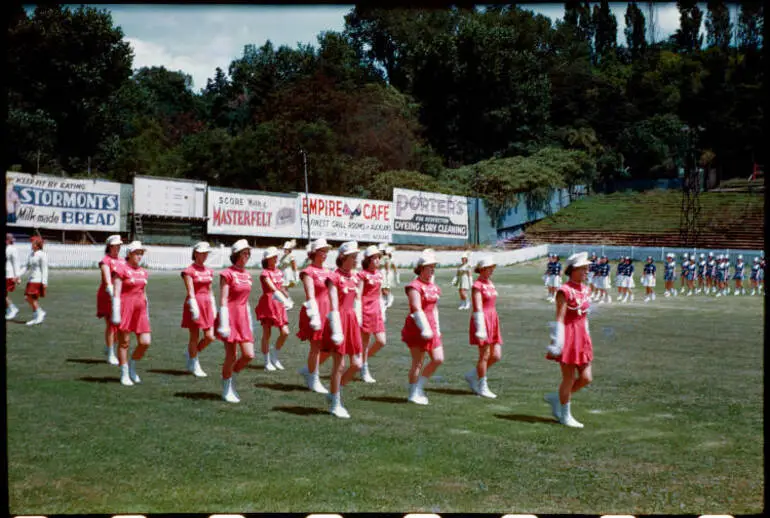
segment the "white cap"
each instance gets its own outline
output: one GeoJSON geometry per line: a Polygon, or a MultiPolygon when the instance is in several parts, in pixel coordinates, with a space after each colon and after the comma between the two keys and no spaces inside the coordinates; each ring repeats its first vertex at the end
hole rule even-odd
{"type": "Polygon", "coordinates": [[[738,255],[737,259],[739,260],[743,260],[743,256],[742,255],[738,255]]]}
{"type": "Polygon", "coordinates": [[[283,249],[294,249],[296,246],[296,240],[293,239],[289,241],[286,241],[283,245],[283,249]]]}
{"type": "Polygon", "coordinates": [[[761,261],[760,260],[759,257],[755,257],[753,261],[756,263],[761,261]]]}
{"type": "Polygon", "coordinates": [[[424,250],[420,256],[417,261],[417,267],[425,266],[430,265],[436,265],[438,262],[436,257],[432,250],[424,250]]]}
{"type": "Polygon", "coordinates": [[[140,250],[144,251],[145,249],[140,241],[134,241],[130,243],[129,243],[127,247],[127,252],[130,253],[140,250]]]}
{"type": "Polygon", "coordinates": [[[344,242],[339,248],[338,253],[341,256],[345,256],[353,254],[357,254],[359,252],[358,243],[355,241],[344,242]]]}
{"type": "Polygon", "coordinates": [[[106,244],[109,246],[118,245],[122,245],[123,243],[120,235],[110,235],[106,240],[106,244]]]}
{"type": "Polygon", "coordinates": [[[395,248],[390,246],[387,246],[384,251],[385,254],[391,255],[395,250],[395,248]]]}
{"type": "Polygon", "coordinates": [[[667,253],[666,256],[668,258],[673,258],[674,256],[674,254],[672,253],[667,253]]]}
{"type": "Polygon", "coordinates": [[[713,252],[709,252],[708,255],[709,257],[713,257],[714,256],[713,252]]]}
{"type": "Polygon", "coordinates": [[[193,248],[194,253],[195,252],[202,253],[208,253],[212,251],[212,249],[209,243],[204,241],[203,241],[196,243],[193,248]]]}
{"type": "Polygon", "coordinates": [[[475,269],[477,272],[484,268],[490,267],[492,266],[496,266],[496,263],[493,257],[488,255],[483,257],[478,261],[475,269]]]}
{"type": "Polygon", "coordinates": [[[705,256],[702,252],[700,255],[701,260],[702,259],[706,257],[705,256]]]}
{"type": "Polygon", "coordinates": [[[384,242],[377,244],[378,249],[382,251],[384,253],[388,246],[388,244],[384,242]]]}
{"type": "Polygon", "coordinates": [[[588,256],[587,252],[582,252],[571,255],[566,262],[566,266],[576,268],[590,265],[590,261],[588,260],[588,256]]]}
{"type": "Polygon", "coordinates": [[[277,247],[271,246],[266,249],[263,253],[263,260],[278,256],[280,252],[279,251],[277,247]]]}
{"type": "Polygon", "coordinates": [[[365,249],[364,254],[364,258],[372,257],[373,256],[377,255],[381,255],[382,253],[378,247],[377,245],[370,245],[365,249]]]}
{"type": "Polygon", "coordinates": [[[320,238],[310,243],[310,253],[313,253],[319,250],[324,249],[330,249],[331,247],[327,242],[325,238],[320,238]]]}
{"type": "Polygon", "coordinates": [[[242,239],[237,241],[231,246],[231,254],[236,254],[242,251],[242,250],[249,249],[251,248],[246,239],[242,239]]]}

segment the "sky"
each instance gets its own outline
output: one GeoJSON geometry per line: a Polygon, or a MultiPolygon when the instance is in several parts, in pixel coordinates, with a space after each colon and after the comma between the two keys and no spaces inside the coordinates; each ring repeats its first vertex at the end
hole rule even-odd
{"type": "MultiPolygon", "coordinates": [[[[170,70],[180,70],[192,76],[194,91],[205,87],[208,78],[213,77],[216,67],[221,67],[226,73],[232,60],[242,55],[243,47],[248,44],[262,45],[269,39],[276,48],[282,45],[294,47],[300,42],[317,45],[317,36],[324,31],[342,31],[344,27],[344,16],[352,9],[353,5],[300,5],[286,6],[232,5],[128,5],[91,5],[92,7],[103,8],[111,12],[114,24],[121,27],[134,52],[134,68],[163,66],[170,70]]],[[[655,4],[656,41],[664,40],[679,27],[679,14],[674,2],[655,4]]],[[[550,18],[552,23],[563,17],[563,2],[550,4],[518,4],[521,8],[532,10],[550,18]]],[[[618,44],[625,44],[624,17],[627,3],[609,3],[618,23],[618,44]]],[[[649,20],[647,3],[639,2],[649,20]]],[[[705,13],[705,4],[698,4],[705,13]]],[[[705,34],[705,15],[703,30],[705,34]]]]}

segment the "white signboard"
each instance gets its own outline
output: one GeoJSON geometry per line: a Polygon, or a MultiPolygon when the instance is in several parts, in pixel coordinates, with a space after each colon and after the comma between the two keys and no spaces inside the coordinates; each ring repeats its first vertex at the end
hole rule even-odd
{"type": "Polygon", "coordinates": [[[207,182],[188,181],[150,177],[136,176],[134,180],[134,213],[139,214],[174,217],[197,218],[204,218],[206,209],[205,200],[207,182]]]}
{"type": "Polygon", "coordinates": [[[208,191],[207,232],[211,234],[223,234],[245,236],[300,237],[300,204],[298,196],[275,196],[260,194],[247,194],[240,192],[234,192],[210,187],[208,191]]]}
{"type": "Polygon", "coordinates": [[[393,205],[395,212],[393,219],[393,231],[397,234],[444,237],[468,239],[468,224],[467,201],[466,197],[393,188],[393,205]]]}
{"type": "Polygon", "coordinates": [[[120,225],[120,184],[98,180],[75,179],[11,172],[6,172],[6,205],[7,213],[6,222],[8,226],[14,226],[68,230],[119,231],[120,225]]]}
{"type": "Polygon", "coordinates": [[[301,237],[307,237],[307,220],[309,211],[311,231],[310,235],[311,239],[324,238],[329,240],[342,241],[354,240],[366,242],[390,242],[392,238],[392,203],[384,201],[310,194],[309,203],[304,193],[299,195],[302,203],[301,232],[301,237]]]}

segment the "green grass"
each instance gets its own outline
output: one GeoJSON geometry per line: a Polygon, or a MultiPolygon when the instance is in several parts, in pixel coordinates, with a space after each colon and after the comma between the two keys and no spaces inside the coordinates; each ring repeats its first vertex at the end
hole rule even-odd
{"type": "MultiPolygon", "coordinates": [[[[342,393],[352,420],[337,420],[326,413],[326,398],[303,389],[295,370],[303,363],[308,347],[291,337],[282,356],[286,372],[264,373],[259,357],[237,380],[242,403],[234,406],[220,401],[222,345],[216,341],[200,357],[209,378],[199,379],[183,374],[186,332],[179,328],[183,287],[176,273],[152,273],[149,288],[154,343],[138,369],[145,383],[130,388],[118,384],[118,369],[103,362],[102,323],[94,318],[96,273],[52,271],[46,323],[32,328],[9,322],[7,338],[7,390],[10,511],[14,514],[221,512],[460,512],[745,514],[761,512],[764,495],[763,458],[763,301],[759,298],[659,298],[654,304],[601,305],[591,319],[595,351],[594,384],[575,396],[572,412],[586,427],[579,431],[556,425],[541,397],[559,383],[558,367],[542,357],[554,308],[545,301],[540,279],[543,261],[499,269],[496,275],[504,336],[503,361],[490,371],[490,386],[499,399],[485,400],[470,394],[462,376],[475,362],[475,350],[467,345],[468,312],[458,312],[456,292],[449,285],[451,270],[437,272],[443,290],[442,317],[447,360],[429,385],[430,406],[421,407],[405,403],[409,356],[399,334],[406,313],[401,290],[387,320],[390,344],[370,362],[377,384],[354,383],[342,393]]],[[[18,318],[30,317],[26,307],[18,318]]]]}
{"type": "MultiPolygon", "coordinates": [[[[608,222],[622,222],[622,232],[657,233],[665,231],[678,230],[680,226],[681,191],[652,190],[645,192],[602,194],[577,200],[555,214],[533,225],[529,230],[533,232],[545,232],[551,230],[592,230],[604,228],[608,222]]],[[[716,226],[723,228],[741,228],[747,219],[754,219],[760,224],[764,213],[764,195],[737,193],[702,193],[700,197],[701,210],[699,219],[705,227],[716,226]]]]}

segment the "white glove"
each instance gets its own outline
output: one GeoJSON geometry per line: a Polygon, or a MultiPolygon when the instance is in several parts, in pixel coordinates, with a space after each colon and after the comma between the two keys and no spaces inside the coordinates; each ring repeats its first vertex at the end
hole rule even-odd
{"type": "Polygon", "coordinates": [[[457,276],[456,276],[452,279],[451,284],[452,286],[456,286],[458,282],[457,276]]]}
{"type": "Polygon", "coordinates": [[[218,314],[215,297],[213,293],[211,293],[210,296],[213,314],[213,317],[215,320],[218,314]]]}
{"type": "Polygon", "coordinates": [[[107,284],[106,287],[106,292],[110,297],[114,297],[114,288],[112,284],[107,284]]]}
{"type": "Polygon", "coordinates": [[[112,311],[111,320],[114,325],[119,325],[121,321],[121,302],[120,298],[113,297],[112,298],[112,311]]]}
{"type": "Polygon", "coordinates": [[[193,321],[198,321],[200,318],[200,309],[196,299],[194,298],[188,298],[188,304],[191,314],[193,321]]]}
{"type": "Polygon", "coordinates": [[[319,309],[317,303],[315,299],[311,299],[302,304],[306,309],[306,313],[310,320],[310,326],[313,330],[317,331],[322,328],[322,323],[320,319],[319,309]]]}
{"type": "Polygon", "coordinates": [[[342,328],[341,319],[339,311],[331,311],[327,317],[329,321],[331,328],[331,338],[333,342],[337,345],[342,344],[344,340],[344,336],[342,328]]]}
{"type": "Polygon", "coordinates": [[[274,291],[272,298],[285,306],[288,311],[294,307],[293,301],[290,298],[286,296],[280,291],[274,291]]]}
{"type": "Polygon", "coordinates": [[[483,311],[478,311],[473,313],[473,317],[476,329],[475,333],[475,337],[481,341],[486,341],[488,336],[486,326],[484,315],[483,311]]]}
{"type": "Polygon", "coordinates": [[[434,335],[426,316],[422,310],[420,310],[410,315],[414,320],[418,328],[421,332],[421,337],[426,340],[432,339],[434,335]]]}
{"type": "Polygon", "coordinates": [[[357,298],[356,297],[354,304],[354,309],[357,321],[359,326],[362,326],[362,310],[361,301],[357,298]]]}
{"type": "Polygon", "coordinates": [[[564,333],[565,335],[564,324],[561,322],[549,322],[549,326],[551,330],[551,343],[546,348],[547,352],[556,357],[561,356],[562,351],[564,344],[564,333]]]}
{"type": "Polygon", "coordinates": [[[229,308],[225,305],[220,308],[219,317],[220,315],[220,323],[216,333],[225,338],[229,337],[230,333],[229,320],[229,308]]]}
{"type": "Polygon", "coordinates": [[[397,271],[396,274],[396,284],[399,285],[401,284],[400,272],[397,271]]]}
{"type": "Polygon", "coordinates": [[[436,336],[441,337],[440,323],[439,316],[438,307],[436,306],[433,311],[436,325],[436,336]]]}

